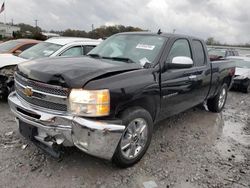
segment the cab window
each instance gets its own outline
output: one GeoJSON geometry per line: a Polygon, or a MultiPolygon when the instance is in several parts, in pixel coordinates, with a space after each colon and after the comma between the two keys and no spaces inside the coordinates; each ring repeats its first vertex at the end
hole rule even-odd
{"type": "Polygon", "coordinates": [[[82,56],[83,55],[82,48],[81,46],[74,46],[76,47],[72,47],[63,52],[60,56],[69,56],[67,57],[82,56]]]}
{"type": "Polygon", "coordinates": [[[176,41],[175,42],[172,46],[170,51],[169,54],[167,61],[167,63],[171,63],[174,57],[182,56],[187,57],[188,57],[192,58],[190,46],[188,40],[184,39],[180,39],[176,41]]]}

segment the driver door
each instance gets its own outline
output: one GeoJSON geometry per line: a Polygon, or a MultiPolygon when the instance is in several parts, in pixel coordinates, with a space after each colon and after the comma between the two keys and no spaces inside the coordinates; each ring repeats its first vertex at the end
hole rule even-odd
{"type": "MultiPolygon", "coordinates": [[[[197,70],[195,66],[190,67],[192,68],[172,69],[167,69],[162,72],[161,77],[161,114],[162,118],[168,117],[186,110],[196,105],[196,103],[194,100],[194,96],[197,85],[197,80],[196,78],[197,70]]],[[[190,45],[190,41],[187,39],[178,39],[174,41],[166,61],[165,62],[165,67],[167,67],[167,64],[172,62],[173,58],[181,56],[188,57],[193,59],[193,57],[190,45]]]]}

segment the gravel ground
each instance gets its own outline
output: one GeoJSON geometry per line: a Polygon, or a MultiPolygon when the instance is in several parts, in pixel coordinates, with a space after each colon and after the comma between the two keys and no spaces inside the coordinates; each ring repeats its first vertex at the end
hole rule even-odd
{"type": "Polygon", "coordinates": [[[109,187],[183,187],[187,188],[204,187],[235,187],[250,188],[250,95],[234,92],[230,92],[225,110],[221,114],[216,114],[208,112],[203,109],[195,108],[176,116],[170,118],[157,124],[155,127],[153,139],[148,151],[144,157],[139,163],[132,167],[127,169],[120,169],[116,167],[109,162],[89,156],[74,148],[67,149],[64,158],[59,161],[51,157],[20,136],[13,117],[6,102],[0,102],[0,187],[98,187],[102,188],[109,187]]]}

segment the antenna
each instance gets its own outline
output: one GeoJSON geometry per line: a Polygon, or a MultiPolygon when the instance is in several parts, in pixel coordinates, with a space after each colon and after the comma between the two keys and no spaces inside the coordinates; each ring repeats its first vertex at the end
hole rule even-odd
{"type": "Polygon", "coordinates": [[[162,33],[160,28],[157,33],[159,35],[162,33]]]}

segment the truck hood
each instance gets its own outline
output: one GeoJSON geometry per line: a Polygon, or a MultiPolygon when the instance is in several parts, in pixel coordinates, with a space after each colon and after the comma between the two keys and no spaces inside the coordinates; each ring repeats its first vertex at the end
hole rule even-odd
{"type": "Polygon", "coordinates": [[[241,79],[239,78],[245,79],[246,78],[250,78],[250,69],[246,68],[236,68],[235,74],[236,76],[236,78],[241,79]]]}
{"type": "Polygon", "coordinates": [[[12,65],[16,65],[22,62],[27,61],[26,59],[21,58],[17,56],[15,56],[11,54],[0,54],[0,68],[4,68],[3,67],[12,65]]]}
{"type": "Polygon", "coordinates": [[[65,58],[57,57],[55,58],[51,58],[39,59],[27,62],[22,63],[18,65],[18,71],[24,76],[30,79],[36,80],[42,82],[57,85],[59,85],[71,88],[82,88],[85,84],[91,80],[101,76],[107,76],[133,70],[142,69],[141,65],[134,63],[129,63],[117,61],[108,60],[100,59],[96,59],[89,57],[67,57],[65,58]]]}

